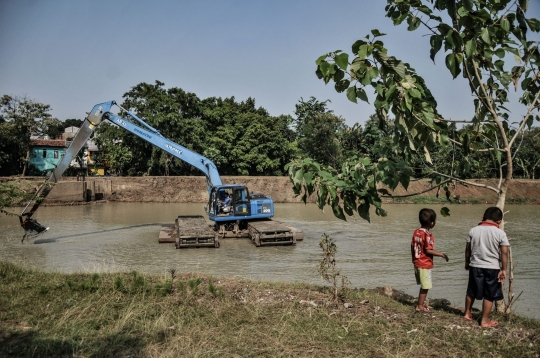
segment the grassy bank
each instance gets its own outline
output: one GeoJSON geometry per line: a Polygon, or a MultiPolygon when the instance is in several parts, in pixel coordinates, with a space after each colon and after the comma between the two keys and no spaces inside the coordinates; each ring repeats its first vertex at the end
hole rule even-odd
{"type": "Polygon", "coordinates": [[[162,277],[143,276],[135,272],[112,274],[63,274],[39,272],[0,262],[0,357],[23,356],[48,357],[72,356],[79,357],[180,357],[229,357],[332,356],[341,357],[378,356],[406,357],[431,356],[540,356],[540,321],[516,317],[507,318],[497,317],[501,326],[496,329],[480,329],[476,323],[466,322],[450,309],[436,309],[430,314],[415,314],[411,305],[401,303],[376,291],[350,290],[343,300],[353,306],[349,308],[331,302],[331,294],[321,287],[295,284],[263,283],[233,279],[219,279],[206,276],[168,273],[162,277]]]}

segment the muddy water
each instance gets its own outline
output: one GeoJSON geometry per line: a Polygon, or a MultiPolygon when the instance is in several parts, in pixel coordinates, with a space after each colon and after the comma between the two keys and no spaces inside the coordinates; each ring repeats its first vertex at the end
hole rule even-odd
{"type": "MultiPolygon", "coordinates": [[[[292,281],[322,284],[316,268],[320,253],[318,245],[321,234],[326,233],[337,240],[338,249],[337,264],[355,287],[376,287],[388,285],[413,295],[417,294],[418,288],[415,283],[409,249],[411,234],[417,226],[417,214],[421,207],[417,205],[387,205],[388,218],[373,217],[371,225],[359,218],[344,222],[334,218],[331,213],[321,213],[315,205],[291,204],[276,204],[276,219],[287,222],[305,232],[306,239],[293,247],[256,247],[247,239],[223,239],[220,250],[208,248],[176,250],[173,244],[157,244],[160,223],[172,223],[177,215],[203,214],[202,204],[118,203],[109,203],[84,206],[42,207],[36,216],[39,222],[51,227],[50,231],[27,244],[20,244],[21,232],[17,218],[0,216],[0,259],[49,270],[65,272],[105,272],[134,269],[144,273],[164,274],[170,269],[231,277],[235,276],[257,280],[292,281]]],[[[434,298],[447,298],[455,305],[463,306],[467,277],[463,268],[465,239],[469,228],[477,224],[486,207],[481,205],[451,205],[451,216],[447,218],[440,217],[434,230],[437,250],[447,253],[450,258],[449,264],[435,257],[434,286],[428,296],[434,298]]],[[[513,241],[514,260],[519,263],[516,269],[515,292],[525,291],[515,306],[517,312],[540,320],[540,234],[540,206],[507,206],[506,231],[513,241]]]]}

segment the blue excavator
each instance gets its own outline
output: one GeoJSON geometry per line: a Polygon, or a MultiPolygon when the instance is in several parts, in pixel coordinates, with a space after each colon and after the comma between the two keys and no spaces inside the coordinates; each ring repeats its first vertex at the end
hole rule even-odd
{"type": "MultiPolygon", "coordinates": [[[[107,120],[169,153],[179,159],[196,167],[206,176],[209,199],[205,209],[208,218],[214,222],[213,230],[222,236],[231,235],[238,237],[243,233],[251,237],[257,246],[261,246],[261,238],[265,237],[265,227],[262,232],[257,231],[257,226],[248,227],[249,222],[258,221],[260,227],[268,224],[268,219],[274,216],[274,203],[270,197],[262,194],[250,194],[248,188],[240,184],[223,184],[215,164],[209,159],[167,139],[157,130],[139,118],[133,113],[121,107],[114,100],[95,105],[74,137],[64,156],[59,162],[48,178],[38,190],[33,200],[28,203],[21,213],[20,222],[25,231],[23,239],[36,236],[50,229],[38,223],[32,216],[78,153],[84,146],[96,128],[101,123],[107,120]],[[110,111],[115,105],[129,116],[128,120],[110,111]]],[[[266,240],[276,244],[292,242],[292,240],[281,240],[278,236],[276,240],[266,240]]],[[[276,231],[273,235],[278,235],[276,231]]]]}

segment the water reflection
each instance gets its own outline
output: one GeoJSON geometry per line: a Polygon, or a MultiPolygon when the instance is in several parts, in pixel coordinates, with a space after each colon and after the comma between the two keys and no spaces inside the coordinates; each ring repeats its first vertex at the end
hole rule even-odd
{"type": "MultiPolygon", "coordinates": [[[[306,240],[293,247],[256,247],[247,239],[223,239],[220,249],[202,248],[198,249],[176,250],[173,244],[157,244],[160,223],[172,223],[178,215],[204,215],[203,204],[115,203],[82,206],[42,207],[37,214],[38,221],[51,229],[29,244],[21,244],[22,230],[19,226],[17,218],[0,216],[0,258],[44,269],[66,272],[83,271],[91,272],[96,271],[105,272],[135,269],[142,272],[165,275],[171,267],[181,271],[198,272],[220,276],[237,276],[256,280],[295,281],[321,284],[316,268],[320,255],[318,244],[321,235],[325,233],[336,239],[338,247],[337,265],[356,287],[375,287],[389,285],[416,296],[418,289],[414,278],[409,246],[412,233],[418,226],[417,215],[422,205],[387,205],[388,218],[373,216],[370,224],[356,217],[344,222],[333,217],[331,212],[323,213],[315,205],[291,204],[276,204],[276,219],[287,222],[305,232],[306,240]]],[[[449,255],[450,263],[435,257],[434,286],[428,297],[446,297],[453,304],[463,306],[467,277],[464,267],[464,254],[465,240],[468,230],[479,222],[486,206],[482,205],[451,205],[451,216],[447,218],[439,217],[434,230],[436,249],[449,255]]],[[[540,272],[537,257],[540,252],[540,243],[538,239],[540,206],[507,206],[506,231],[513,240],[514,261],[518,263],[515,273],[515,294],[525,291],[515,306],[517,311],[531,317],[540,318],[540,272]]],[[[438,212],[439,207],[431,206],[438,212]]]]}

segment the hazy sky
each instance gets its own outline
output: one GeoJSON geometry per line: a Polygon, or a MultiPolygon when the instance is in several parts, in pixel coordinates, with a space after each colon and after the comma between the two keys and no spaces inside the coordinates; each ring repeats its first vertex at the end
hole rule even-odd
{"type": "MultiPolygon", "coordinates": [[[[437,99],[440,111],[446,118],[471,119],[472,102],[466,82],[461,77],[453,81],[445,66],[442,52],[436,57],[437,67],[429,60],[429,40],[424,29],[409,33],[404,26],[394,27],[391,21],[384,17],[385,0],[233,1],[217,1],[55,0],[0,0],[0,95],[25,96],[53,107],[52,115],[60,119],[82,118],[95,104],[111,100],[122,102],[122,95],[140,82],[163,81],[166,87],[178,87],[195,94],[200,98],[233,96],[239,101],[252,97],[272,115],[293,114],[297,101],[314,96],[320,100],[331,99],[330,109],[345,118],[348,124],[363,123],[374,111],[372,105],[354,104],[315,76],[315,60],[324,53],[340,49],[350,53],[351,44],[376,28],[389,35],[381,38],[389,49],[389,53],[412,65],[425,79],[437,99]]],[[[527,17],[540,18],[540,0],[531,0],[527,17]]],[[[540,40],[540,34],[528,32],[530,39],[540,40]]],[[[525,111],[517,106],[513,114],[522,115],[525,111]]]]}

